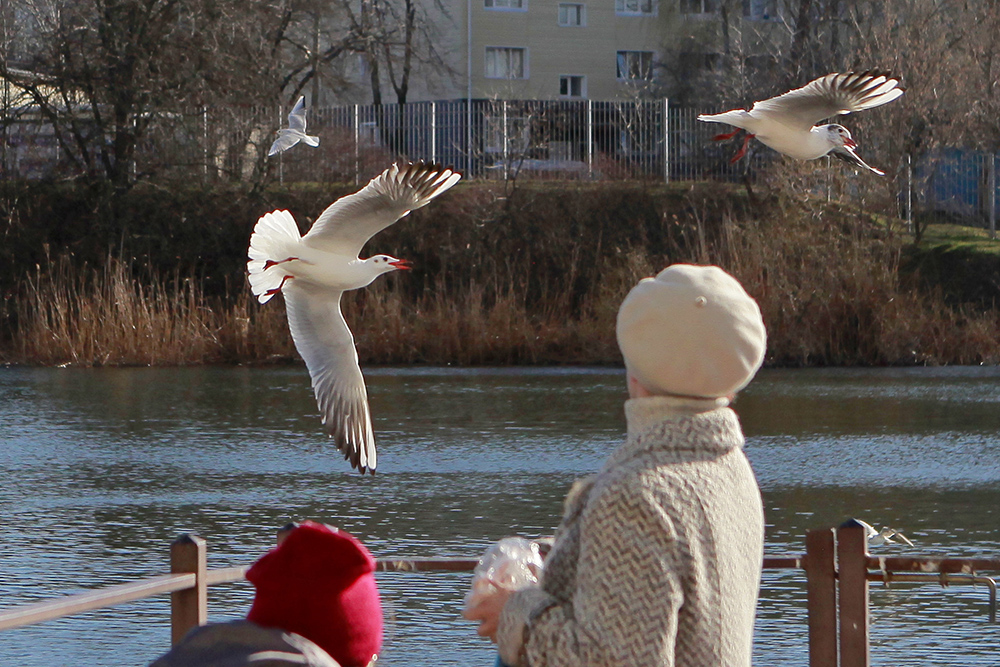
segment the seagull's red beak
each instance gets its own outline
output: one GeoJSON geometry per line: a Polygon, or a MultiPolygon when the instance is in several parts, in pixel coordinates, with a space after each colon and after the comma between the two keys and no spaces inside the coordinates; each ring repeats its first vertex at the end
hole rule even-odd
{"type": "Polygon", "coordinates": [[[388,263],[392,266],[399,270],[410,270],[413,268],[411,263],[407,260],[403,259],[399,259],[388,263]]]}
{"type": "Polygon", "coordinates": [[[850,139],[849,137],[844,139],[844,146],[848,148],[852,148],[852,149],[857,147],[857,143],[851,138],[850,139]]]}

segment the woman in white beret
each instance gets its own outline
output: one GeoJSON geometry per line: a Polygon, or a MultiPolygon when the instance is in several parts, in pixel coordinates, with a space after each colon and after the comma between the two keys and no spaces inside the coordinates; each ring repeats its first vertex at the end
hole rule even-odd
{"type": "Polygon", "coordinates": [[[617,338],[625,361],[630,399],[625,404],[627,437],[595,476],[576,482],[566,499],[564,516],[537,587],[482,596],[465,612],[467,618],[480,621],[479,633],[497,640],[501,661],[512,667],[558,667],[750,666],[753,629],[763,552],[764,522],[760,491],[743,450],[744,437],[736,414],[727,406],[738,391],[748,384],[764,360],[766,335],[758,306],[735,279],[717,267],[676,264],[634,286],[617,314],[617,338]]]}

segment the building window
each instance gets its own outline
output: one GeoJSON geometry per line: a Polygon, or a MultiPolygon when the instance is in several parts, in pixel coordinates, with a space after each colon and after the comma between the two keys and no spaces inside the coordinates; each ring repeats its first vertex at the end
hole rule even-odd
{"type": "Polygon", "coordinates": [[[638,15],[655,16],[657,7],[655,0],[616,0],[616,14],[623,15],[638,15]]]}
{"type": "Polygon", "coordinates": [[[680,10],[682,14],[714,14],[719,12],[720,8],[720,0],[680,0],[680,10]]]}
{"type": "Polygon", "coordinates": [[[527,79],[527,58],[526,49],[519,47],[486,47],[485,60],[485,77],[493,79],[527,79]]]}
{"type": "Polygon", "coordinates": [[[559,3],[558,17],[560,26],[575,27],[582,27],[586,25],[585,20],[585,7],[583,4],[559,3]]]}
{"type": "Polygon", "coordinates": [[[485,9],[508,10],[524,10],[527,0],[484,0],[485,9]]]}
{"type": "Polygon", "coordinates": [[[560,75],[560,96],[564,97],[581,98],[585,97],[585,77],[581,75],[560,75]]]}
{"type": "Polygon", "coordinates": [[[644,51],[617,51],[617,78],[620,80],[652,80],[652,69],[653,53],[644,51]]]}
{"type": "Polygon", "coordinates": [[[770,21],[778,20],[777,5],[777,0],[742,0],[743,10],[743,16],[749,20],[770,21]]]}

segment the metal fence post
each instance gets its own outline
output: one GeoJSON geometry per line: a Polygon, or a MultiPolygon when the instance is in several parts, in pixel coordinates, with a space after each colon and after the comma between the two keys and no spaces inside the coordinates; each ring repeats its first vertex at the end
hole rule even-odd
{"type": "Polygon", "coordinates": [[[502,139],[503,143],[502,148],[502,152],[504,167],[503,171],[505,180],[509,179],[509,149],[508,126],[508,107],[507,100],[502,100],[502,139]]]}
{"type": "Polygon", "coordinates": [[[669,156],[670,142],[669,107],[669,98],[664,98],[663,103],[663,121],[662,125],[663,131],[664,170],[664,183],[670,183],[670,160],[669,156]]]}
{"type": "Polygon", "coordinates": [[[360,155],[359,149],[360,139],[360,104],[354,104],[354,146],[355,168],[355,184],[360,183],[360,165],[359,161],[360,155]]]}
{"type": "Polygon", "coordinates": [[[437,154],[436,139],[437,125],[436,102],[431,102],[431,127],[430,138],[431,144],[430,148],[431,158],[431,163],[437,163],[437,154]]]}
{"type": "Polygon", "coordinates": [[[196,577],[196,585],[192,588],[171,593],[171,642],[176,645],[190,629],[207,623],[207,583],[206,579],[207,561],[207,550],[205,540],[195,535],[184,534],[171,544],[170,553],[171,574],[194,573],[196,577]]]}
{"type": "Polygon", "coordinates": [[[588,177],[593,178],[594,137],[593,116],[593,100],[588,99],[586,103],[586,150],[588,169],[588,177]]]}
{"type": "Polygon", "coordinates": [[[833,528],[810,530],[806,536],[806,553],[804,563],[807,580],[807,592],[809,659],[809,667],[838,667],[835,547],[833,528]]]}
{"type": "Polygon", "coordinates": [[[865,527],[852,518],[837,528],[837,553],[839,585],[839,648],[841,663],[844,667],[869,667],[870,661],[868,604],[869,600],[869,586],[867,578],[867,537],[865,527]]]}

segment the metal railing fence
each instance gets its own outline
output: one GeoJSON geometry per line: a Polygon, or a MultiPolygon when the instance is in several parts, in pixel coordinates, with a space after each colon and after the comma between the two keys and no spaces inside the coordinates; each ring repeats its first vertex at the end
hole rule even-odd
{"type": "MultiPolygon", "coordinates": [[[[780,161],[770,149],[751,150],[747,159],[731,164],[738,144],[711,140],[726,127],[697,121],[700,110],[672,106],[667,99],[615,101],[575,100],[464,100],[312,108],[308,112],[308,130],[322,139],[319,148],[299,146],[270,159],[266,155],[277,128],[285,125],[287,108],[216,108],[157,115],[138,145],[130,169],[135,178],[210,182],[250,180],[257,181],[363,182],[380,171],[391,160],[401,158],[444,163],[463,171],[466,178],[591,180],[638,179],[653,182],[754,179],[780,161]]],[[[911,221],[945,221],[996,229],[998,206],[995,153],[947,148],[911,161],[907,158],[889,180],[895,191],[880,197],[890,213],[911,221]]],[[[77,176],[102,167],[99,158],[84,164],[68,155],[79,143],[59,140],[55,127],[28,107],[9,111],[0,121],[0,164],[5,179],[39,179],[77,176]]],[[[849,184],[847,194],[867,194],[885,186],[883,180],[860,173],[849,184]]],[[[91,153],[111,145],[92,128],[91,153]]],[[[826,170],[847,175],[852,170],[837,163],[826,170]]],[[[811,188],[823,189],[823,178],[814,178],[811,188]]],[[[816,167],[807,164],[798,171],[814,174],[816,167]]]]}
{"type": "MultiPolygon", "coordinates": [[[[840,665],[870,666],[870,615],[869,582],[904,582],[942,585],[985,584],[988,592],[988,622],[996,623],[996,580],[980,573],[984,571],[1000,571],[1000,559],[931,557],[873,557],[867,551],[867,531],[858,521],[850,520],[837,528],[814,529],[807,534],[805,554],[763,556],[762,569],[797,570],[805,573],[808,617],[808,659],[810,667],[836,667],[840,665]]],[[[191,628],[207,623],[209,586],[244,581],[247,567],[207,569],[207,541],[197,536],[183,535],[170,545],[170,574],[36,603],[0,609],[0,631],[38,623],[163,594],[171,593],[171,643],[177,643],[191,628]]],[[[413,559],[377,559],[377,572],[473,571],[477,558],[417,558],[413,559]]],[[[278,545],[293,527],[292,523],[278,531],[278,545]]]]}

